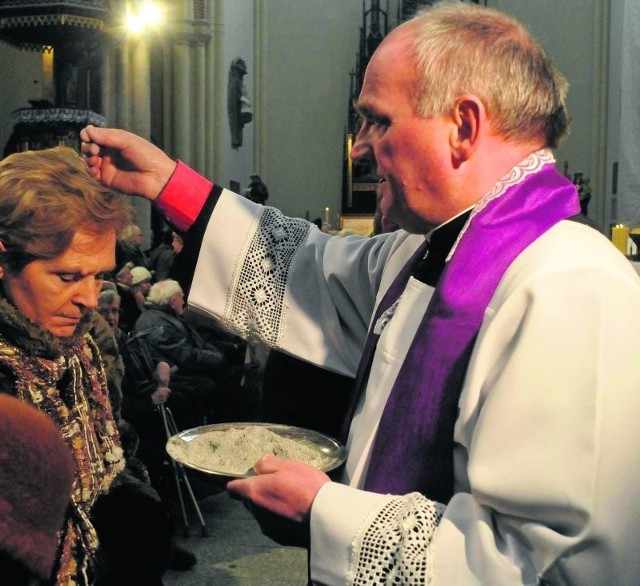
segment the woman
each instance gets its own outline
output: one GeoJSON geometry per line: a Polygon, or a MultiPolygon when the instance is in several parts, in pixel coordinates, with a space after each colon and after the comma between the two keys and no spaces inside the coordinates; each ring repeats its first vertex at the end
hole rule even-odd
{"type": "Polygon", "coordinates": [[[122,196],[100,185],[90,177],[82,161],[74,151],[65,147],[17,153],[0,161],[0,389],[33,405],[53,419],[71,449],[75,465],[75,476],[51,580],[59,585],[90,584],[97,580],[98,537],[91,520],[93,507],[101,493],[106,493],[125,462],[111,408],[100,353],[88,330],[90,313],[96,308],[103,275],[114,268],[116,235],[129,220],[129,210],[122,196]]]}

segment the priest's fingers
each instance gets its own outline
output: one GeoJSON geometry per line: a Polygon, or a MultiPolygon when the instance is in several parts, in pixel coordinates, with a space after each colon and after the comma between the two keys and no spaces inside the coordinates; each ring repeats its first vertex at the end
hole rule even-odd
{"type": "Polygon", "coordinates": [[[89,125],[80,132],[82,142],[81,149],[91,173],[106,185],[122,192],[143,197],[153,201],[164,187],[177,166],[177,162],[168,157],[163,151],[145,139],[132,133],[120,129],[102,128],[89,125]]]}

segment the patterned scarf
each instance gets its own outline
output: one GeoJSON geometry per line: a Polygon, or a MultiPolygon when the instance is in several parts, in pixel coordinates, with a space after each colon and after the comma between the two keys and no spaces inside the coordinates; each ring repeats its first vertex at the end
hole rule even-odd
{"type": "Polygon", "coordinates": [[[91,508],[101,492],[106,492],[115,477],[124,467],[124,459],[116,423],[113,418],[107,394],[105,375],[101,365],[98,349],[90,336],[82,334],[65,341],[57,339],[26,320],[5,300],[0,300],[0,362],[3,372],[10,373],[13,388],[9,388],[9,380],[3,380],[3,392],[8,392],[33,405],[53,419],[72,452],[76,467],[76,477],[72,488],[71,505],[60,536],[59,556],[56,566],[56,584],[67,586],[90,583],[88,572],[98,546],[98,539],[90,518],[91,508]]]}

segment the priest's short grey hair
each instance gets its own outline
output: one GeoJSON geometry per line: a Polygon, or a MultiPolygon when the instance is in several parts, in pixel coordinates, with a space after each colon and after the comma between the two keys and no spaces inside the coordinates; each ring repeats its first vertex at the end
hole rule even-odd
{"type": "Polygon", "coordinates": [[[496,10],[468,3],[445,1],[419,10],[416,17],[407,24],[415,29],[415,55],[417,78],[413,90],[418,112],[426,117],[444,114],[452,108],[456,99],[466,93],[476,94],[484,102],[496,131],[517,142],[542,137],[549,148],[556,148],[569,133],[570,119],[566,105],[568,82],[553,64],[551,58],[520,22],[496,10]]]}

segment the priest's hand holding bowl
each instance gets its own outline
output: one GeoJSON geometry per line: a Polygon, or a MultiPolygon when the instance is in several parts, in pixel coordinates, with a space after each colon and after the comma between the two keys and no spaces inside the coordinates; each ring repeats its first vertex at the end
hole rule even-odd
{"type": "Polygon", "coordinates": [[[325,483],[330,482],[329,476],[322,471],[310,465],[272,455],[264,455],[254,466],[255,476],[230,481],[227,485],[227,490],[233,498],[242,499],[259,524],[264,534],[282,545],[305,547],[309,545],[309,527],[311,507],[318,492],[325,483]]]}

